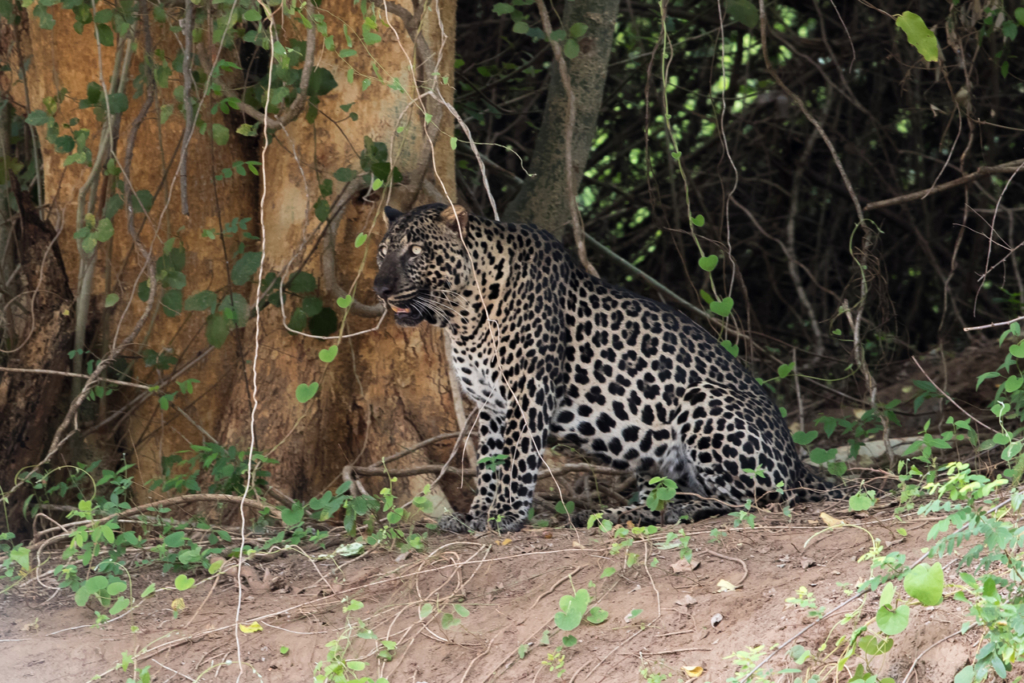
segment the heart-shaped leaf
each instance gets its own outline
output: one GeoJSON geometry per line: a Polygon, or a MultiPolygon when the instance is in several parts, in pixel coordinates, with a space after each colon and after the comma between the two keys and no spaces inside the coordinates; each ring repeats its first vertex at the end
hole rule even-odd
{"type": "Polygon", "coordinates": [[[724,318],[729,317],[734,305],[734,301],[732,297],[727,297],[719,301],[712,301],[709,305],[710,310],[714,313],[724,318]]]}
{"type": "Polygon", "coordinates": [[[180,591],[185,591],[191,588],[195,584],[196,580],[183,574],[176,576],[175,583],[175,587],[180,591]]]}
{"type": "Polygon", "coordinates": [[[332,362],[338,355],[338,345],[333,345],[326,349],[321,350],[318,355],[319,359],[323,362],[328,363],[332,362]]]}
{"type": "Polygon", "coordinates": [[[562,630],[566,631],[570,631],[579,626],[582,618],[582,614],[575,612],[569,613],[557,612],[554,617],[555,625],[562,630]]]}
{"type": "Polygon", "coordinates": [[[1016,358],[1024,358],[1024,340],[1010,347],[1009,346],[1009,350],[1010,354],[1016,358]]]}
{"type": "Polygon", "coordinates": [[[1020,389],[1024,384],[1024,378],[1017,375],[1012,375],[1003,383],[1003,387],[1007,393],[1013,393],[1020,389]]]}
{"type": "Polygon", "coordinates": [[[354,300],[352,295],[349,294],[344,297],[340,297],[335,301],[340,308],[345,309],[351,306],[354,300]]]}
{"type": "Polygon", "coordinates": [[[316,381],[308,385],[304,383],[299,385],[296,390],[296,398],[300,403],[304,404],[313,398],[317,393],[319,385],[316,381]]]}
{"type": "Polygon", "coordinates": [[[717,267],[719,260],[717,255],[712,254],[700,258],[698,263],[700,268],[705,271],[710,273],[717,267]]]}
{"type": "Polygon", "coordinates": [[[880,630],[887,635],[893,636],[898,634],[905,630],[909,624],[909,618],[910,614],[908,605],[901,605],[893,609],[887,606],[880,607],[877,613],[876,620],[880,630]]]}
{"type": "Polygon", "coordinates": [[[936,606],[942,602],[942,596],[945,585],[941,563],[937,562],[932,565],[923,563],[913,568],[904,579],[904,588],[910,596],[917,599],[925,606],[936,606]]]}

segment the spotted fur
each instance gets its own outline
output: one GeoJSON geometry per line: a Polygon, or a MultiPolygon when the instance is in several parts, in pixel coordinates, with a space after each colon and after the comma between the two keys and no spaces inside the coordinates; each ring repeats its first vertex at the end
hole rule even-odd
{"type": "Polygon", "coordinates": [[[641,504],[604,511],[607,519],[671,523],[720,513],[747,500],[790,503],[838,496],[804,467],[777,407],[753,377],[705,330],[682,313],[588,275],[553,236],[531,225],[500,223],[466,214],[465,209],[433,204],[403,214],[388,208],[389,229],[380,246],[375,291],[394,309],[400,326],[425,322],[445,328],[450,336],[454,363],[464,390],[480,407],[479,459],[485,463],[502,454],[495,471],[480,465],[476,479],[477,491],[468,514],[443,519],[442,528],[520,530],[532,504],[543,449],[550,434],[620,469],[636,471],[641,482],[655,475],[669,477],[698,497],[679,495],[657,519],[641,504]]]}

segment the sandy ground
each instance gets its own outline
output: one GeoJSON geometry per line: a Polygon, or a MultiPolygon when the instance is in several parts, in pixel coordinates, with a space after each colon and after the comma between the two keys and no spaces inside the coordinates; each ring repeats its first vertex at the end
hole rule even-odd
{"type": "MultiPolygon", "coordinates": [[[[122,617],[97,627],[92,610],[76,606],[69,591],[52,592],[29,580],[0,598],[0,679],[10,682],[127,681],[148,665],[151,681],[238,680],[273,683],[311,680],[317,663],[328,659],[327,643],[337,641],[343,658],[367,664],[349,677],[384,677],[391,683],[427,683],[505,681],[693,681],[682,669],[703,670],[697,681],[726,682],[739,671],[734,653],[760,646],[762,656],[781,645],[762,680],[803,680],[808,673],[823,673],[823,680],[847,681],[861,659],[852,658],[843,670],[836,669],[837,639],[869,621],[878,608],[874,594],[854,601],[817,626],[806,610],[786,603],[803,586],[826,612],[848,598],[852,587],[870,576],[870,561],[857,562],[875,539],[916,560],[933,521],[904,517],[898,522],[887,508],[853,516],[842,505],[799,508],[789,520],[776,512],[758,514],[755,528],[734,527],[732,518],[716,518],[687,527],[694,565],[678,565],[678,550],[662,549],[668,528],[615,553],[615,539],[606,534],[562,528],[533,528],[508,536],[432,534],[424,553],[377,549],[360,557],[319,559],[295,552],[253,562],[240,592],[233,577],[203,577],[187,592],[176,591],[171,574],[133,575],[136,592],[153,580],[160,589],[122,617]],[[561,596],[587,589],[592,604],[609,613],[603,624],[583,623],[571,632],[579,643],[559,649],[565,632],[554,626],[561,596]],[[822,510],[859,527],[826,528],[819,514],[822,510]],[[815,653],[799,668],[788,654],[796,644],[815,653]],[[235,625],[254,622],[263,629],[247,635],[235,625]],[[184,599],[185,609],[171,609],[175,598],[184,599]],[[722,579],[737,588],[723,592],[722,579]],[[779,672],[800,668],[800,675],[779,672]]],[[[978,649],[980,633],[957,634],[968,617],[965,604],[946,599],[939,607],[912,606],[910,624],[889,653],[872,658],[872,671],[903,681],[950,681],[978,649]]]]}

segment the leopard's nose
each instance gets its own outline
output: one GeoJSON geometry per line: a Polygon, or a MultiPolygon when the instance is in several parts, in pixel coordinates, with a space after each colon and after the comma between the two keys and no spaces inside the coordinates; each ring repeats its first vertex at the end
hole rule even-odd
{"type": "Polygon", "coordinates": [[[386,301],[394,292],[393,285],[391,282],[385,281],[378,277],[375,281],[373,287],[378,296],[386,301]]]}

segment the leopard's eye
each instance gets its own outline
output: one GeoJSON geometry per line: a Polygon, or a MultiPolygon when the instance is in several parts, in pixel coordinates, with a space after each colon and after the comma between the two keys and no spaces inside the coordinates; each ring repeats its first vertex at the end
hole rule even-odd
{"type": "Polygon", "coordinates": [[[419,245],[412,245],[411,250],[412,254],[417,256],[423,253],[423,248],[419,245]]]}

